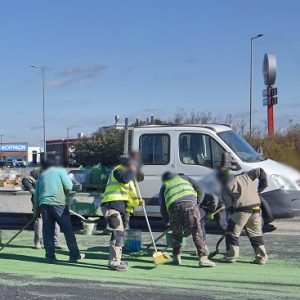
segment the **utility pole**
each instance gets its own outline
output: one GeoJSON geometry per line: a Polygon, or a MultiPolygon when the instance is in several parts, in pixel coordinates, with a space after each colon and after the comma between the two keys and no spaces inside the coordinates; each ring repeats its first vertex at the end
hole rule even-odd
{"type": "Polygon", "coordinates": [[[253,77],[253,40],[254,40],[263,36],[265,34],[259,34],[251,38],[250,56],[250,92],[249,99],[250,97],[249,106],[249,132],[251,138],[252,132],[252,95],[253,77]]]}
{"type": "Polygon", "coordinates": [[[2,139],[4,135],[2,134],[0,134],[0,145],[1,153],[0,158],[2,161],[2,156],[3,148],[2,150],[3,143],[2,139]]]}
{"type": "Polygon", "coordinates": [[[66,166],[68,169],[69,165],[69,133],[70,127],[67,127],[67,148],[66,155],[67,153],[66,158],[66,166]]]}
{"type": "Polygon", "coordinates": [[[31,68],[40,69],[42,72],[42,110],[43,128],[43,138],[44,156],[44,161],[48,160],[47,159],[46,142],[46,128],[45,111],[45,67],[43,66],[32,65],[31,68]]]}

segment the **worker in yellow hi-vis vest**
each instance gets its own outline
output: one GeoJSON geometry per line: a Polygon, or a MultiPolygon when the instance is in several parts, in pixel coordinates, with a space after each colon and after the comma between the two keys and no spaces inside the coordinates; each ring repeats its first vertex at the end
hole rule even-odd
{"type": "Polygon", "coordinates": [[[200,221],[200,214],[199,205],[203,197],[201,195],[203,192],[197,182],[188,176],[174,174],[170,172],[165,172],[162,177],[163,184],[160,191],[161,214],[166,223],[169,221],[172,231],[172,235],[173,241],[172,245],[173,249],[173,263],[177,265],[181,265],[181,244],[183,235],[192,235],[199,259],[199,267],[214,267],[215,263],[209,260],[206,248],[206,244],[200,221]]]}
{"type": "Polygon", "coordinates": [[[114,270],[121,271],[127,271],[128,267],[127,263],[121,261],[124,232],[124,225],[123,220],[127,210],[132,211],[134,207],[140,204],[140,200],[138,200],[134,182],[136,177],[137,169],[136,165],[129,157],[123,156],[120,159],[120,164],[113,169],[109,177],[101,204],[103,214],[108,224],[109,229],[112,231],[110,246],[109,260],[108,267],[114,270]]]}

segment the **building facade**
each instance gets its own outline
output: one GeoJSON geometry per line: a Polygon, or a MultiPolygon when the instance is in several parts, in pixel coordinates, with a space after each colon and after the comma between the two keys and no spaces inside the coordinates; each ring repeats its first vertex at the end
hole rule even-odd
{"type": "Polygon", "coordinates": [[[71,166],[76,166],[76,162],[74,157],[75,147],[75,143],[80,139],[58,139],[56,140],[50,140],[46,141],[46,150],[47,156],[51,156],[52,155],[59,159],[60,163],[66,167],[71,166]]]}

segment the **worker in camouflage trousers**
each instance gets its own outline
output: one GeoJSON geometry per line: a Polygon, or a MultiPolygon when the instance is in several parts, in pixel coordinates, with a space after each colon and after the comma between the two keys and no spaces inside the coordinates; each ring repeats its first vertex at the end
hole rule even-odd
{"type": "Polygon", "coordinates": [[[199,266],[204,267],[212,267],[216,265],[209,260],[205,245],[205,240],[201,226],[199,205],[198,201],[202,198],[200,186],[192,179],[186,176],[174,174],[170,172],[165,172],[162,177],[163,184],[160,191],[161,214],[165,222],[170,224],[172,231],[173,245],[173,263],[177,265],[181,265],[181,245],[183,237],[184,236],[192,235],[199,259],[199,266]]]}
{"type": "Polygon", "coordinates": [[[264,244],[262,229],[261,204],[259,193],[267,187],[267,179],[266,174],[263,169],[259,168],[238,175],[234,175],[232,171],[232,158],[230,153],[223,153],[221,167],[220,165],[218,177],[223,186],[223,190],[222,197],[226,208],[229,212],[230,215],[226,232],[226,244],[227,250],[224,259],[225,262],[235,262],[239,255],[239,238],[243,229],[245,229],[255,253],[255,258],[254,263],[260,264],[264,264],[267,262],[268,258],[264,244]],[[258,178],[258,187],[254,182],[258,178]]]}

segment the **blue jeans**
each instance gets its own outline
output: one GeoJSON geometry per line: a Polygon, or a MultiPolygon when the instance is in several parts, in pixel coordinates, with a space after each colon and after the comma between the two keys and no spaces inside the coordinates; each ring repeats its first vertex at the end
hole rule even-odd
{"type": "Polygon", "coordinates": [[[67,206],[61,205],[41,205],[41,210],[43,222],[43,236],[44,246],[46,254],[46,258],[55,259],[55,244],[54,240],[55,230],[55,225],[56,221],[60,226],[61,230],[64,234],[68,248],[70,253],[69,254],[71,259],[76,259],[80,256],[76,239],[73,230],[70,217],[70,214],[67,206]]]}

